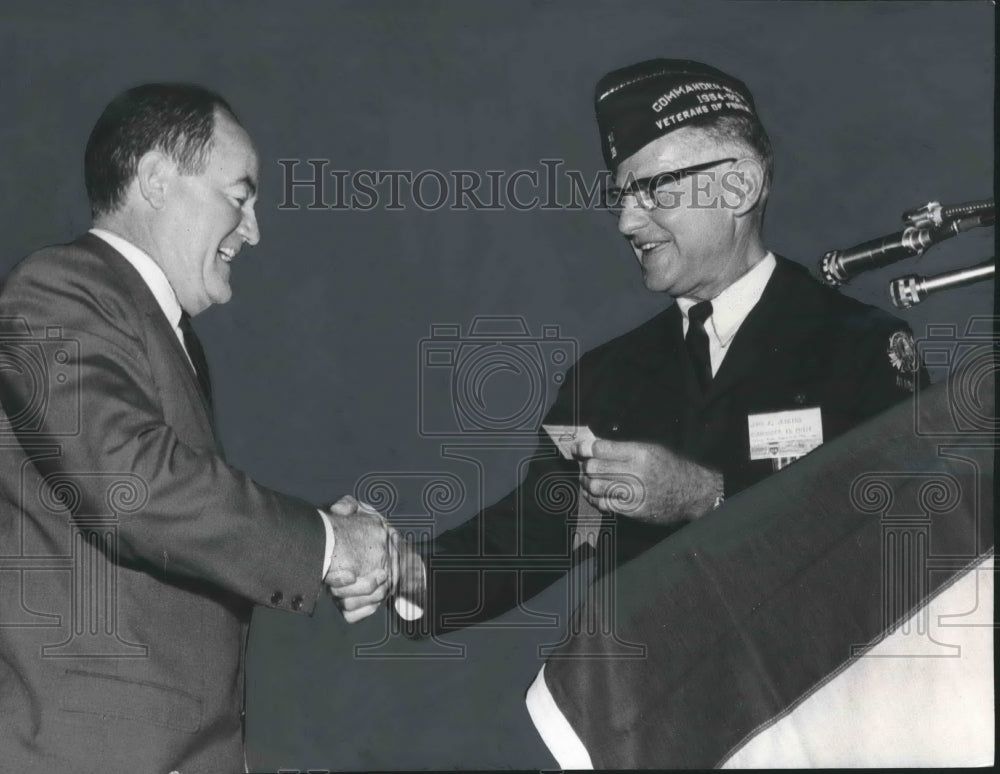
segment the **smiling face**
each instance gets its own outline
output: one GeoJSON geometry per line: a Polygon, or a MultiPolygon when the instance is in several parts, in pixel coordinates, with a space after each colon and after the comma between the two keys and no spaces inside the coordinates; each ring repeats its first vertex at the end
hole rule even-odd
{"type": "Polygon", "coordinates": [[[232,295],[230,280],[231,263],[245,243],[255,245],[259,240],[259,230],[254,210],[258,176],[258,158],[247,132],[227,113],[217,110],[211,148],[203,173],[184,174],[177,170],[171,175],[165,193],[155,259],[164,271],[184,311],[193,316],[213,305],[228,302],[232,295]]]}
{"type": "Polygon", "coordinates": [[[642,209],[632,199],[623,210],[618,221],[618,229],[629,242],[641,267],[645,286],[651,290],[701,300],[712,299],[746,272],[764,254],[757,246],[760,231],[752,218],[744,217],[743,200],[735,189],[745,180],[746,151],[718,141],[702,129],[683,127],[651,142],[621,162],[616,172],[616,183],[624,187],[629,181],[730,157],[737,157],[742,160],[719,165],[670,184],[658,193],[662,206],[649,211],[642,209]]]}

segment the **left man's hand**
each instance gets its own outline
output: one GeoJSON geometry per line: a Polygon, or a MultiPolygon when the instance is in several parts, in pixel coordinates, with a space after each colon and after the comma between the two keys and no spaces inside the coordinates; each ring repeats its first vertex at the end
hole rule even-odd
{"type": "MultiPolygon", "coordinates": [[[[407,620],[414,620],[424,614],[427,591],[427,574],[423,559],[414,544],[400,535],[377,511],[348,495],[329,508],[330,517],[341,516],[360,518],[375,516],[379,519],[386,535],[384,564],[380,562],[376,570],[365,575],[332,565],[326,579],[327,586],[349,624],[374,614],[387,595],[395,595],[395,609],[400,616],[407,620]]],[[[338,555],[335,548],[334,559],[338,555]]],[[[360,522],[353,523],[362,526],[360,522]]]]}
{"type": "Polygon", "coordinates": [[[581,490],[588,501],[599,510],[606,513],[613,512],[642,521],[667,524],[697,518],[711,510],[723,491],[722,475],[682,457],[661,445],[635,442],[620,442],[598,439],[588,448],[577,448],[576,452],[581,459],[581,490]]]}
{"type": "Polygon", "coordinates": [[[336,541],[331,560],[331,565],[325,580],[346,621],[352,623],[374,614],[395,583],[399,565],[396,532],[378,512],[348,495],[330,507],[327,514],[333,527],[336,541]]]}

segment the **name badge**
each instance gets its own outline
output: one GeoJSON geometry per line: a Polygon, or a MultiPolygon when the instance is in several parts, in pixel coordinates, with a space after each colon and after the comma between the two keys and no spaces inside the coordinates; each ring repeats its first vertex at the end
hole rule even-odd
{"type": "Polygon", "coordinates": [[[748,419],[750,455],[751,460],[773,459],[785,464],[806,454],[822,444],[823,438],[821,408],[815,407],[805,409],[756,414],[749,414],[748,419]]]}

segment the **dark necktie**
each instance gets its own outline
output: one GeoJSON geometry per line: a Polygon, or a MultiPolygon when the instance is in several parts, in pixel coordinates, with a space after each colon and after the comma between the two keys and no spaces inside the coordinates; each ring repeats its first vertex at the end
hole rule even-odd
{"type": "Polygon", "coordinates": [[[709,347],[709,339],[705,327],[705,322],[712,313],[712,305],[710,301],[702,301],[691,307],[688,312],[689,327],[686,337],[686,346],[694,368],[695,373],[702,391],[706,392],[712,380],[712,371],[709,347]]]}
{"type": "Polygon", "coordinates": [[[184,344],[195,371],[199,385],[210,409],[212,408],[212,400],[211,385],[207,362],[203,348],[191,324],[189,315],[183,311],[178,325],[183,335],[184,344]]]}

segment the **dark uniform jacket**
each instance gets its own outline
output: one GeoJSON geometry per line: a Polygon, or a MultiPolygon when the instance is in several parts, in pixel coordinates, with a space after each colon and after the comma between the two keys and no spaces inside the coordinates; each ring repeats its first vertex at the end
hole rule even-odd
{"type": "MultiPolygon", "coordinates": [[[[913,393],[914,380],[926,376],[913,366],[912,339],[905,324],[885,312],[852,299],[816,282],[801,265],[780,258],[761,298],[739,328],[707,393],[701,393],[683,340],[681,312],[676,304],[637,328],[586,353],[570,372],[544,424],[588,425],[598,438],[658,443],[723,475],[726,495],[737,493],[775,472],[771,459],[750,461],[749,415],[820,407],[824,442],[831,439],[913,393]]],[[[579,464],[561,459],[552,443],[544,439],[520,486],[491,507],[436,539],[432,560],[432,626],[437,630],[483,621],[501,614],[559,578],[551,558],[569,556],[570,516],[576,513],[579,464]],[[501,569],[515,563],[520,558],[521,571],[501,569]]],[[[683,525],[644,524],[618,515],[606,520],[613,546],[613,558],[603,562],[603,570],[638,555],[683,525]]]]}
{"type": "Polygon", "coordinates": [[[0,727],[0,771],[106,774],[242,772],[243,653],[253,604],[309,613],[321,589],[324,536],[321,522],[312,506],[261,487],[224,462],[213,431],[210,411],[176,334],[141,277],[119,253],[89,233],[70,245],[48,248],[24,260],[11,274],[0,297],[0,396],[7,418],[0,417],[0,727]]]}

